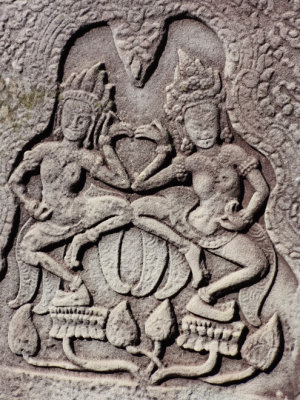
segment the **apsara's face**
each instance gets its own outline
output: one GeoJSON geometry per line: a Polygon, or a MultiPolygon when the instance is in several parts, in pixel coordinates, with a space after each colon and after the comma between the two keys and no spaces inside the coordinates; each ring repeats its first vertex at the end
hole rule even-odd
{"type": "Polygon", "coordinates": [[[187,109],[184,116],[184,122],[186,131],[190,139],[198,148],[207,149],[212,147],[216,142],[218,137],[219,131],[219,112],[217,106],[213,103],[201,103],[193,107],[187,109]]]}
{"type": "Polygon", "coordinates": [[[78,100],[70,100],[72,99],[66,101],[63,107],[62,114],[62,129],[64,137],[70,141],[82,141],[87,135],[90,125],[92,121],[91,110],[90,106],[86,103],[82,101],[78,100]]]}

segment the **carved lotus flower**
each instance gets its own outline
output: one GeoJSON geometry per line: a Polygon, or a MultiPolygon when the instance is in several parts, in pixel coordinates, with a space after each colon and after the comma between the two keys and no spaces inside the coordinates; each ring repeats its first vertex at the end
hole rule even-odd
{"type": "Polygon", "coordinates": [[[107,324],[106,331],[106,335],[110,343],[117,347],[121,347],[123,348],[129,345],[136,344],[139,338],[139,329],[135,320],[132,314],[129,303],[127,301],[123,301],[114,308],[111,312],[108,319],[107,324]]]}
{"type": "Polygon", "coordinates": [[[190,276],[190,269],[183,254],[178,251],[174,246],[169,245],[163,240],[154,235],[134,227],[127,230],[116,232],[103,236],[98,244],[99,254],[99,263],[105,278],[111,289],[120,294],[125,295],[131,294],[133,296],[139,298],[150,295],[153,293],[158,300],[163,300],[171,297],[178,293],[186,284],[190,276]],[[160,285],[161,279],[166,272],[168,271],[167,278],[164,284],[160,285]]]}
{"type": "Polygon", "coordinates": [[[169,339],[173,335],[176,330],[176,320],[174,312],[171,304],[169,300],[165,300],[151,313],[145,324],[145,332],[152,340],[157,341],[163,341],[169,339]]]}

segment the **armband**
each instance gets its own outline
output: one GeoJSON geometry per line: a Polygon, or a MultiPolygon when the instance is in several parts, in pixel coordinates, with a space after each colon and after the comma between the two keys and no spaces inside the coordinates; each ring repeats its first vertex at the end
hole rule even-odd
{"type": "Polygon", "coordinates": [[[259,164],[259,162],[256,158],[252,156],[253,157],[249,157],[245,160],[239,165],[239,171],[240,175],[246,177],[249,172],[254,169],[258,168],[259,164]]]}

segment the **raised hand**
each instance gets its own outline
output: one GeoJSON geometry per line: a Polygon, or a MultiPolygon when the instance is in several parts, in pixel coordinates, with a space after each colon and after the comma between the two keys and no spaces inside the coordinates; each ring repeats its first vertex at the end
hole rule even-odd
{"type": "Polygon", "coordinates": [[[238,211],[239,204],[237,200],[232,200],[227,203],[225,207],[223,216],[219,220],[220,225],[224,228],[231,231],[242,231],[248,227],[252,222],[253,218],[252,214],[247,209],[243,209],[238,211]]]}
{"type": "Polygon", "coordinates": [[[49,218],[51,215],[53,211],[46,203],[38,201],[39,200],[34,199],[30,199],[25,203],[25,207],[31,216],[35,219],[39,221],[43,221],[49,218]]]}
{"type": "Polygon", "coordinates": [[[123,137],[134,137],[134,131],[130,125],[125,123],[117,121],[110,126],[111,121],[115,121],[116,117],[114,113],[110,111],[106,116],[99,136],[98,143],[99,147],[103,147],[105,145],[110,145],[112,140],[123,137]]]}
{"type": "Polygon", "coordinates": [[[167,131],[158,120],[153,120],[150,124],[139,126],[135,131],[135,137],[138,139],[148,139],[154,141],[158,146],[161,145],[167,145],[170,143],[169,138],[168,132],[167,131]]]}
{"type": "Polygon", "coordinates": [[[167,155],[172,149],[169,138],[169,134],[159,121],[155,120],[149,124],[138,127],[135,131],[135,138],[140,139],[146,139],[154,141],[157,145],[156,150],[156,156],[153,160],[136,178],[131,187],[135,191],[143,190],[161,186],[174,178],[170,175],[172,172],[170,168],[165,169],[158,172],[160,168],[166,160],[167,155]],[[159,174],[160,178],[156,179],[159,174]]]}

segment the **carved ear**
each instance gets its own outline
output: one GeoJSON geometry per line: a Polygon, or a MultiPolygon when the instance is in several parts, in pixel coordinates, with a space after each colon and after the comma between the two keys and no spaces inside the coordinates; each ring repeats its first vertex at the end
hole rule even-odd
{"type": "Polygon", "coordinates": [[[221,141],[224,141],[225,143],[229,143],[233,141],[234,137],[233,134],[232,129],[230,129],[229,117],[224,107],[220,106],[219,105],[219,110],[220,126],[224,126],[225,127],[221,130],[220,137],[221,141]]]}
{"type": "Polygon", "coordinates": [[[56,114],[55,117],[55,127],[57,127],[61,126],[61,122],[62,116],[63,105],[62,102],[59,101],[57,108],[56,114]]]}
{"type": "Polygon", "coordinates": [[[62,114],[62,110],[63,106],[60,102],[57,107],[56,115],[55,116],[54,129],[54,133],[53,133],[56,140],[61,140],[63,137],[61,126],[62,114]]]}
{"type": "Polygon", "coordinates": [[[194,145],[189,138],[186,131],[183,120],[180,118],[176,118],[176,123],[177,135],[175,134],[172,135],[177,149],[178,150],[183,153],[187,155],[188,155],[193,151],[194,147],[194,145]]]}
{"type": "Polygon", "coordinates": [[[93,139],[95,128],[96,122],[95,124],[96,119],[95,116],[92,115],[91,117],[91,121],[89,129],[85,139],[84,139],[83,143],[83,147],[86,148],[90,148],[93,143],[93,139]]]}
{"type": "Polygon", "coordinates": [[[190,139],[187,136],[183,138],[180,150],[181,150],[181,152],[187,155],[188,155],[193,151],[194,147],[194,145],[190,139]]]}
{"type": "Polygon", "coordinates": [[[220,137],[220,139],[226,143],[230,143],[233,139],[233,135],[230,129],[226,126],[221,132],[220,137]]]}

